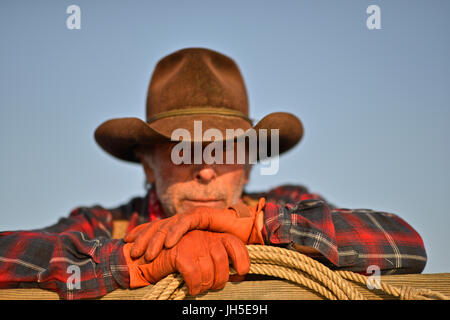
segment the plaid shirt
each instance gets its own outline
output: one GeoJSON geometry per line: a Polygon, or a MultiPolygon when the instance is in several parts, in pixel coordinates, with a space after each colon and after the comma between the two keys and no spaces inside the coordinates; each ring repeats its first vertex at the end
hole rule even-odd
{"type": "MultiPolygon", "coordinates": [[[[62,299],[75,299],[100,297],[120,287],[129,288],[129,274],[122,251],[123,240],[111,238],[113,230],[113,219],[125,219],[129,221],[128,231],[142,223],[164,218],[155,190],[151,189],[145,197],[132,199],[129,203],[114,209],[108,210],[98,206],[89,208],[81,207],[73,210],[68,218],[62,218],[54,225],[40,230],[0,232],[0,288],[25,288],[36,287],[56,291],[62,299]]],[[[316,194],[310,193],[304,187],[287,185],[276,188],[266,193],[243,194],[243,201],[250,204],[261,197],[265,197],[267,201],[264,211],[265,221],[263,233],[266,244],[289,247],[293,243],[317,249],[321,254],[313,257],[333,268],[365,273],[369,265],[377,265],[383,273],[420,273],[426,264],[426,254],[422,240],[418,233],[403,220],[394,214],[363,209],[338,209],[316,194]]]]}

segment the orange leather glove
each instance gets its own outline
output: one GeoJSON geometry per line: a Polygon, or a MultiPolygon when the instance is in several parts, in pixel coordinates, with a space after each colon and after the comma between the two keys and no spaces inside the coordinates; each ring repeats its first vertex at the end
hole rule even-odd
{"type": "Polygon", "coordinates": [[[229,258],[230,258],[238,275],[244,275],[249,272],[250,265],[250,261],[248,253],[243,243],[236,237],[232,235],[223,233],[215,233],[207,231],[194,230],[189,232],[172,248],[162,250],[160,254],[151,262],[147,263],[143,257],[137,259],[133,259],[130,253],[133,243],[127,243],[123,248],[123,252],[128,266],[130,277],[130,288],[140,287],[155,283],[171,273],[178,272],[182,275],[187,286],[190,295],[194,296],[209,289],[215,290],[223,288],[229,279],[229,258]]]}
{"type": "Polygon", "coordinates": [[[146,260],[150,261],[156,258],[163,248],[172,248],[188,231],[198,229],[232,234],[241,239],[244,244],[264,244],[263,238],[261,233],[263,225],[263,208],[265,204],[265,198],[260,198],[257,205],[253,207],[240,203],[233,205],[227,209],[219,209],[208,207],[196,207],[189,211],[183,214],[178,214],[169,218],[137,226],[124,237],[124,242],[135,242],[130,253],[132,258],[138,258],[144,255],[146,260]]]}

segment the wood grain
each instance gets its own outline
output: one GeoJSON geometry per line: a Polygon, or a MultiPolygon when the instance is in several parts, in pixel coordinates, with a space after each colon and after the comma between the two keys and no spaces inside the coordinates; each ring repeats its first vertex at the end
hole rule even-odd
{"type": "MultiPolygon", "coordinates": [[[[195,297],[187,297],[187,299],[206,300],[312,300],[320,300],[324,298],[310,290],[287,281],[279,280],[254,280],[256,281],[229,282],[224,289],[217,291],[211,291],[195,297]]],[[[408,286],[416,288],[423,288],[438,291],[450,297],[450,273],[440,273],[438,274],[419,274],[382,276],[381,281],[397,286],[408,286]]],[[[58,294],[46,290],[36,289],[0,289],[0,300],[53,300],[58,299],[58,294]]],[[[101,298],[105,300],[138,300],[142,298],[151,286],[132,290],[118,289],[101,298]]],[[[362,293],[365,298],[370,300],[389,299],[394,298],[378,290],[370,290],[364,286],[355,284],[355,287],[362,293]]]]}

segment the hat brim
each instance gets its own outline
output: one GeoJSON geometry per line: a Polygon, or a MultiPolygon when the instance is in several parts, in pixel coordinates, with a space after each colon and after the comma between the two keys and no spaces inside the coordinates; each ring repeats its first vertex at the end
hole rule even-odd
{"type": "Polygon", "coordinates": [[[273,129],[278,129],[279,147],[279,154],[284,153],[293,147],[300,141],[303,136],[303,126],[301,122],[295,115],[284,112],[276,112],[267,115],[263,118],[253,127],[245,120],[240,118],[224,116],[198,115],[170,117],[158,120],[150,124],[138,118],[118,118],[109,120],[101,124],[96,130],[94,135],[96,141],[104,151],[119,159],[131,162],[140,162],[135,153],[136,148],[143,145],[150,146],[159,143],[167,142],[172,140],[172,133],[177,129],[185,129],[190,133],[191,141],[197,141],[194,130],[194,121],[201,121],[201,129],[202,134],[207,130],[213,128],[218,129],[222,134],[225,140],[226,134],[226,129],[242,129],[244,134],[251,129],[255,129],[258,139],[259,137],[260,129],[266,129],[267,143],[269,156],[271,151],[270,147],[273,134],[273,129]]]}

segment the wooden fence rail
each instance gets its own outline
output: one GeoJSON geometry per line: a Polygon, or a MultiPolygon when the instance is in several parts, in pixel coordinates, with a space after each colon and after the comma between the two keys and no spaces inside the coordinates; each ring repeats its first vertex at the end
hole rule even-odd
{"type": "MultiPolygon", "coordinates": [[[[208,292],[204,294],[194,297],[187,296],[186,299],[209,300],[285,300],[319,300],[324,299],[320,295],[308,289],[288,281],[269,279],[271,280],[253,280],[238,282],[230,282],[221,290],[208,292]]],[[[382,276],[381,280],[389,284],[397,286],[406,286],[417,288],[429,289],[450,296],[450,273],[439,273],[437,274],[418,274],[382,276]]],[[[52,300],[59,299],[57,294],[50,291],[39,289],[2,289],[0,292],[0,300],[52,300]]],[[[151,287],[147,287],[130,290],[119,289],[114,291],[101,298],[107,300],[141,300],[151,287]]],[[[394,298],[378,290],[369,290],[366,286],[355,284],[358,291],[360,291],[365,298],[370,300],[389,299],[394,298]]]]}

